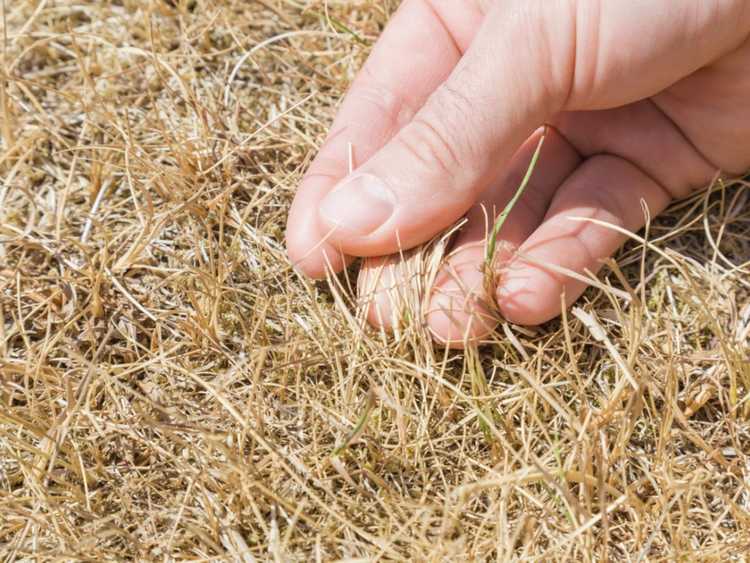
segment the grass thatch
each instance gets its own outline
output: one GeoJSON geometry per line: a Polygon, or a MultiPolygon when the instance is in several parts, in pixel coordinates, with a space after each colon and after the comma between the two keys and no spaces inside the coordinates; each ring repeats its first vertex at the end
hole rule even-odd
{"type": "Polygon", "coordinates": [[[364,327],[345,276],[332,284],[306,282],[289,267],[283,246],[284,218],[301,173],[323,136],[338,101],[396,3],[275,0],[5,0],[0,115],[0,548],[2,560],[262,560],[409,559],[445,561],[497,559],[684,561],[741,559],[750,545],[750,184],[719,185],[676,206],[650,226],[647,244],[633,240],[573,311],[536,331],[502,325],[494,345],[456,354],[434,349],[413,314],[392,339],[364,327]]]}

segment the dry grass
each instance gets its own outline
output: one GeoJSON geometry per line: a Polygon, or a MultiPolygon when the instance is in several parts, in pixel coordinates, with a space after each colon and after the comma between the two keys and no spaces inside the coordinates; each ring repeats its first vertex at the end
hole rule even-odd
{"type": "MultiPolygon", "coordinates": [[[[394,339],[370,331],[353,312],[347,276],[332,284],[311,284],[290,270],[282,246],[285,214],[301,172],[323,135],[339,99],[395,3],[355,2],[326,5],[288,0],[5,0],[0,178],[0,557],[13,560],[391,560],[743,560],[750,546],[750,185],[739,181],[681,203],[651,225],[648,245],[635,240],[567,317],[534,331],[503,325],[494,344],[463,354],[433,350],[412,314],[394,339]]],[[[429,254],[414,257],[429,268],[429,254]]]]}

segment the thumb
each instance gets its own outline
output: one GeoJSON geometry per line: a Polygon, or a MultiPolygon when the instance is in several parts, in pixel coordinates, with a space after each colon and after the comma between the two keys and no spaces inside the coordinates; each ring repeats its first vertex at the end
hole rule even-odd
{"type": "Polygon", "coordinates": [[[446,81],[430,97],[411,122],[365,164],[338,185],[321,201],[319,220],[331,234],[329,240],[350,255],[369,256],[387,254],[423,243],[460,218],[499,174],[517,148],[540,125],[563,109],[602,109],[626,104],[655,94],[741,44],[749,32],[750,4],[745,0],[693,0],[676,3],[575,1],[571,0],[514,0],[493,2],[470,47],[446,81]]]}
{"type": "MultiPolygon", "coordinates": [[[[539,37],[542,20],[532,17],[521,0],[514,2],[495,2],[498,6],[487,14],[470,47],[446,81],[431,95],[417,114],[389,143],[327,195],[320,205],[319,217],[332,242],[348,254],[363,256],[383,255],[414,246],[427,240],[460,218],[490,183],[499,176],[505,163],[532,132],[558,109],[563,97],[565,80],[563,69],[551,63],[553,52],[561,52],[562,47],[548,42],[536,46],[528,37],[539,37]],[[499,8],[509,4],[513,9],[499,8]]],[[[562,27],[572,25],[570,18],[562,22],[555,13],[545,13],[544,17],[562,27]]],[[[571,35],[563,29],[552,38],[556,42],[571,35]]],[[[563,3],[555,2],[561,12],[563,3]]]]}

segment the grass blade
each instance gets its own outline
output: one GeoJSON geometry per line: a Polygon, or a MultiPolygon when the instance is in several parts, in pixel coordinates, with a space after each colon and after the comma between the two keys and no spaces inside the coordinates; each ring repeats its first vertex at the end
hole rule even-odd
{"type": "Polygon", "coordinates": [[[500,231],[505,221],[525,190],[531,178],[539,157],[546,135],[546,133],[541,136],[525,175],[519,187],[514,195],[497,218],[494,225],[486,247],[485,264],[488,271],[491,271],[492,261],[494,257],[497,240],[500,231]]]}

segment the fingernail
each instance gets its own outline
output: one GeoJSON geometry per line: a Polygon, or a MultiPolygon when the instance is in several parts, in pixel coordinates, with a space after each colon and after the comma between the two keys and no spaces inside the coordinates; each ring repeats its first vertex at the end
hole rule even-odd
{"type": "Polygon", "coordinates": [[[346,179],[324,198],[320,207],[321,217],[330,224],[338,226],[359,236],[364,236],[373,232],[390,218],[395,209],[396,199],[395,195],[392,191],[382,180],[371,174],[357,174],[346,179]]]}

